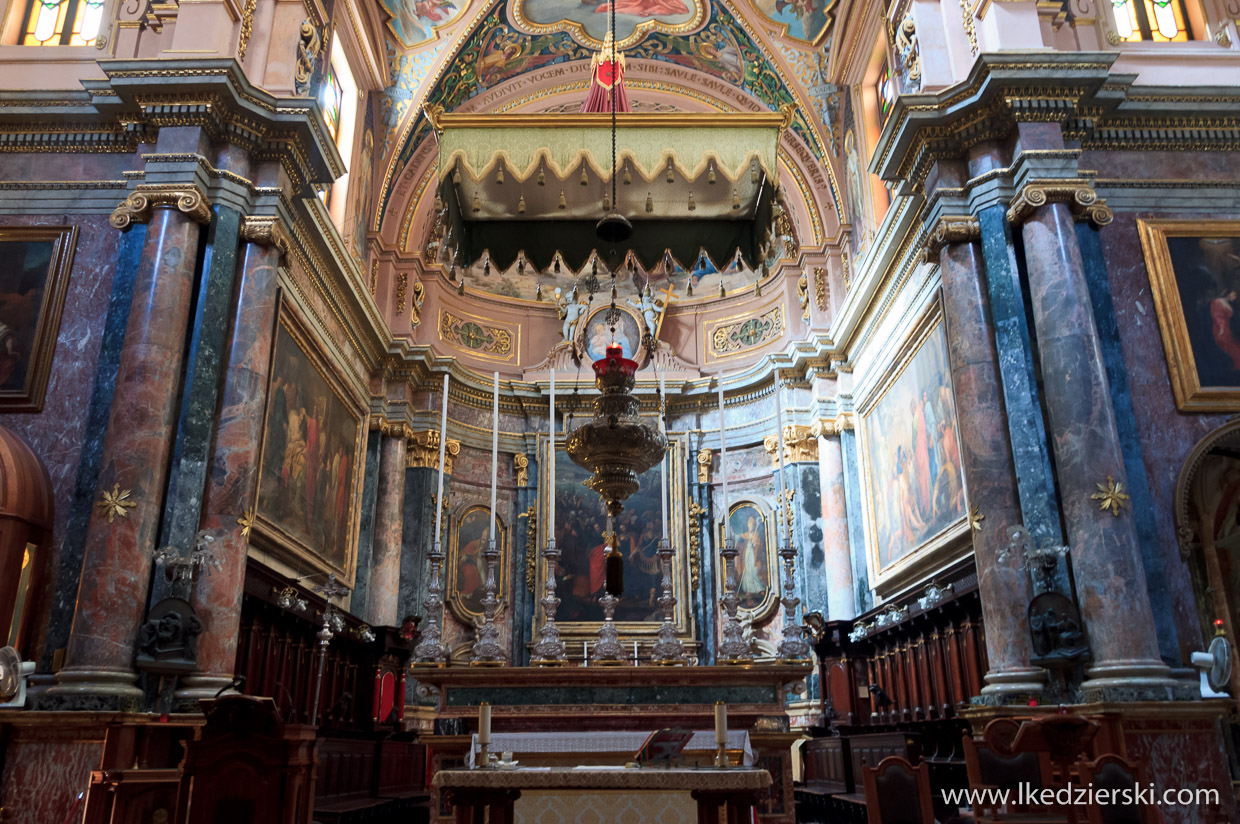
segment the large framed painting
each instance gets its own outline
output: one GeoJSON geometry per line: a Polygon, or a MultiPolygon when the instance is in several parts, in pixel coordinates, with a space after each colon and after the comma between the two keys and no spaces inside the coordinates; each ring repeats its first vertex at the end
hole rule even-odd
{"type": "Polygon", "coordinates": [[[46,227],[0,227],[0,412],[41,412],[49,378],[77,235],[76,226],[50,226],[46,227]]]}
{"type": "MultiPolygon", "coordinates": [[[[777,519],[766,505],[753,500],[743,500],[731,504],[729,508],[729,529],[737,551],[736,568],[739,608],[742,612],[753,613],[756,621],[765,617],[778,605],[779,565],[774,524],[777,519]]],[[[724,590],[724,569],[719,564],[719,592],[724,590]]]]}
{"type": "Polygon", "coordinates": [[[362,406],[317,348],[307,329],[286,305],[282,304],[274,340],[262,450],[255,526],[261,547],[290,558],[297,566],[335,573],[342,582],[350,586],[354,576],[365,431],[362,406]]]}
{"type": "MultiPolygon", "coordinates": [[[[606,516],[600,496],[583,484],[590,474],[570,460],[561,442],[556,448],[556,539],[561,555],[557,570],[557,596],[562,600],[557,612],[557,623],[564,637],[593,641],[604,615],[598,600],[603,593],[606,516]]],[[[658,465],[639,476],[640,489],[629,498],[616,524],[623,561],[623,594],[614,614],[624,636],[654,636],[662,620],[657,601],[661,593],[661,573],[656,552],[662,534],[660,494],[663,486],[658,465]]],[[[670,497],[669,528],[673,549],[673,593],[678,600],[675,617],[678,631],[687,635],[689,629],[686,560],[688,543],[685,516],[685,448],[683,437],[672,441],[669,475],[670,497]]],[[[547,539],[548,504],[545,493],[549,480],[541,460],[539,545],[544,547],[547,539]]],[[[546,581],[545,560],[539,556],[538,582],[546,581]]],[[[535,632],[543,620],[540,608],[536,617],[535,632]]],[[[544,436],[539,444],[545,455],[547,441],[544,436]]]]}
{"type": "Polygon", "coordinates": [[[473,625],[473,618],[482,618],[486,576],[486,563],[483,555],[493,535],[499,555],[496,565],[496,597],[503,604],[508,595],[510,552],[508,531],[498,516],[491,523],[489,507],[474,504],[466,508],[455,521],[449,544],[447,563],[447,589],[450,605],[456,616],[469,625],[473,625]]]}
{"type": "Polygon", "coordinates": [[[898,350],[904,354],[889,366],[886,377],[860,402],[858,427],[864,464],[863,478],[866,486],[868,545],[871,565],[879,582],[934,560],[933,548],[949,548],[966,529],[967,504],[959,447],[959,434],[941,308],[936,300],[898,350]]]}
{"type": "MultiPolygon", "coordinates": [[[[598,49],[602,46],[609,24],[611,5],[607,0],[511,0],[512,15],[517,26],[532,34],[548,34],[562,31],[567,32],[587,48],[598,49]]],[[[648,33],[689,34],[706,23],[709,7],[707,0],[615,0],[616,38],[618,48],[626,48],[637,43],[648,33]]]]}
{"type": "Polygon", "coordinates": [[[1139,220],[1138,227],[1177,408],[1184,411],[1234,411],[1240,408],[1240,227],[1240,221],[1139,220]]]}

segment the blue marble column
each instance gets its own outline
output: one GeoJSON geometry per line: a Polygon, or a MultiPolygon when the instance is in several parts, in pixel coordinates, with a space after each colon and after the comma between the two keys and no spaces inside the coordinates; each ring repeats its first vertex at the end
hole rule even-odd
{"type": "MultiPolygon", "coordinates": [[[[713,510],[709,470],[704,481],[699,480],[699,467],[694,452],[688,459],[687,476],[690,481],[688,485],[689,505],[688,513],[691,538],[695,530],[698,537],[699,579],[693,594],[693,614],[700,632],[698,654],[699,664],[712,666],[715,662],[716,633],[715,624],[720,594],[716,586],[718,574],[714,561],[716,554],[714,531],[712,524],[716,516],[713,510]]],[[[719,460],[716,452],[713,459],[719,460]]]]}
{"type": "Polygon", "coordinates": [[[404,617],[398,613],[403,549],[403,532],[405,499],[404,490],[406,471],[406,442],[411,435],[403,424],[386,424],[380,448],[379,480],[374,520],[374,538],[369,576],[367,619],[373,626],[398,626],[404,617]]]}
{"type": "Polygon", "coordinates": [[[538,469],[536,455],[527,453],[527,483],[517,485],[513,517],[512,544],[513,594],[511,620],[512,647],[509,660],[516,666],[528,666],[530,658],[529,643],[541,592],[537,571],[540,547],[528,544],[531,521],[537,536],[538,498],[538,469]],[[534,571],[533,588],[529,587],[528,569],[531,563],[534,571]]]}
{"type": "Polygon", "coordinates": [[[854,587],[853,554],[850,540],[846,485],[841,437],[834,424],[825,422],[819,427],[823,434],[818,437],[822,524],[824,555],[824,604],[809,608],[820,610],[826,620],[851,620],[856,617],[857,597],[854,587]]]}
{"type": "MultiPolygon", "coordinates": [[[[365,615],[369,608],[369,591],[378,485],[379,478],[381,431],[372,429],[368,434],[365,456],[363,486],[359,517],[359,532],[355,584],[351,597],[349,610],[355,615],[365,615]]],[[[402,558],[404,553],[402,541],[402,558]]]]}
{"type": "Polygon", "coordinates": [[[856,597],[855,614],[863,614],[874,607],[873,594],[868,583],[868,566],[863,525],[864,511],[862,500],[856,435],[850,428],[839,432],[843,456],[843,470],[848,523],[853,565],[853,581],[856,597]]]}

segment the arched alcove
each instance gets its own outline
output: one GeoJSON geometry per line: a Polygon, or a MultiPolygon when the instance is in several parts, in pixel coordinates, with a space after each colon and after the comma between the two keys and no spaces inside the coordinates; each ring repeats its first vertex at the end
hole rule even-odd
{"type": "Polygon", "coordinates": [[[22,439],[8,429],[0,426],[0,645],[12,645],[27,656],[31,653],[23,647],[29,635],[34,596],[39,590],[42,577],[47,566],[52,532],[53,502],[50,478],[42,462],[22,439]]]}

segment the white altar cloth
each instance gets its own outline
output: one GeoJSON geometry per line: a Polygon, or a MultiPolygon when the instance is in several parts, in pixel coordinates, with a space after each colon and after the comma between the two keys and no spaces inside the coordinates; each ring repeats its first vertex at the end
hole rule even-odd
{"type": "MultiPolygon", "coordinates": [[[[631,758],[654,731],[589,731],[582,732],[492,733],[489,752],[498,757],[504,752],[512,752],[519,761],[521,754],[574,754],[622,753],[631,758]]],[[[729,751],[742,753],[742,766],[753,766],[754,760],[748,730],[729,730],[727,745],[729,751]]],[[[714,751],[716,747],[714,730],[697,730],[686,746],[685,751],[714,751]]],[[[480,750],[476,733],[472,736],[471,748],[467,761],[469,767],[475,767],[475,754],[480,750]]]]}

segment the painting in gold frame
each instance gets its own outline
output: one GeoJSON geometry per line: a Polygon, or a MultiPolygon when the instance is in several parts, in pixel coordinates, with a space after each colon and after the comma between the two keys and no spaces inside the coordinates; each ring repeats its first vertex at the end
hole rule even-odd
{"type": "Polygon", "coordinates": [[[77,228],[73,226],[27,226],[23,227],[0,227],[0,412],[40,412],[44,403],[77,236],[77,228]]]}
{"type": "Polygon", "coordinates": [[[342,583],[350,586],[354,578],[365,436],[363,408],[317,348],[307,328],[286,303],[282,302],[274,337],[259,475],[254,541],[256,545],[301,567],[335,574],[342,583]]]}
{"type": "Polygon", "coordinates": [[[508,530],[497,514],[490,532],[487,525],[490,520],[489,507],[478,505],[467,506],[454,521],[447,560],[447,590],[450,608],[466,625],[472,625],[474,617],[482,617],[486,575],[485,560],[482,553],[486,550],[490,535],[494,533],[499,554],[496,564],[496,597],[502,605],[508,597],[509,582],[510,550],[508,530]]]}
{"type": "Polygon", "coordinates": [[[873,581],[878,585],[924,571],[946,552],[962,549],[961,536],[967,533],[967,501],[959,448],[959,432],[941,306],[936,297],[899,348],[901,355],[886,368],[886,378],[861,401],[858,410],[859,451],[862,457],[866,507],[867,545],[873,581]]]}
{"type": "MultiPolygon", "coordinates": [[[[729,527],[737,553],[736,568],[739,609],[742,613],[752,613],[754,620],[763,620],[777,607],[780,569],[778,555],[778,537],[775,533],[776,516],[768,506],[755,500],[732,501],[729,506],[729,527]]],[[[724,570],[721,562],[718,567],[720,593],[724,588],[724,570]]]]}
{"type": "MultiPolygon", "coordinates": [[[[570,460],[561,441],[556,448],[556,537],[561,556],[557,577],[557,594],[561,601],[556,620],[563,637],[569,640],[588,640],[593,643],[602,620],[602,610],[596,599],[602,594],[601,549],[605,520],[599,495],[581,484],[589,474],[570,460]]],[[[624,556],[624,593],[616,610],[616,622],[623,637],[655,636],[662,620],[657,605],[661,582],[652,563],[653,551],[661,534],[660,471],[657,465],[640,476],[641,489],[627,500],[620,521],[621,550],[624,556]]],[[[669,535],[674,549],[672,566],[673,592],[678,601],[674,611],[678,635],[689,637],[688,577],[685,560],[688,535],[685,516],[686,496],[685,467],[686,444],[684,436],[669,435],[669,535]]],[[[540,460],[538,546],[546,546],[548,515],[546,459],[540,460]]],[[[540,554],[536,581],[546,581],[545,561],[540,554]]],[[[542,609],[536,609],[534,635],[543,622],[542,609]]],[[[546,456],[547,438],[540,436],[540,453],[546,456]]]]}
{"type": "Polygon", "coordinates": [[[1177,408],[1183,411],[1236,411],[1240,405],[1240,221],[1162,220],[1138,220],[1138,229],[1177,408]]]}

